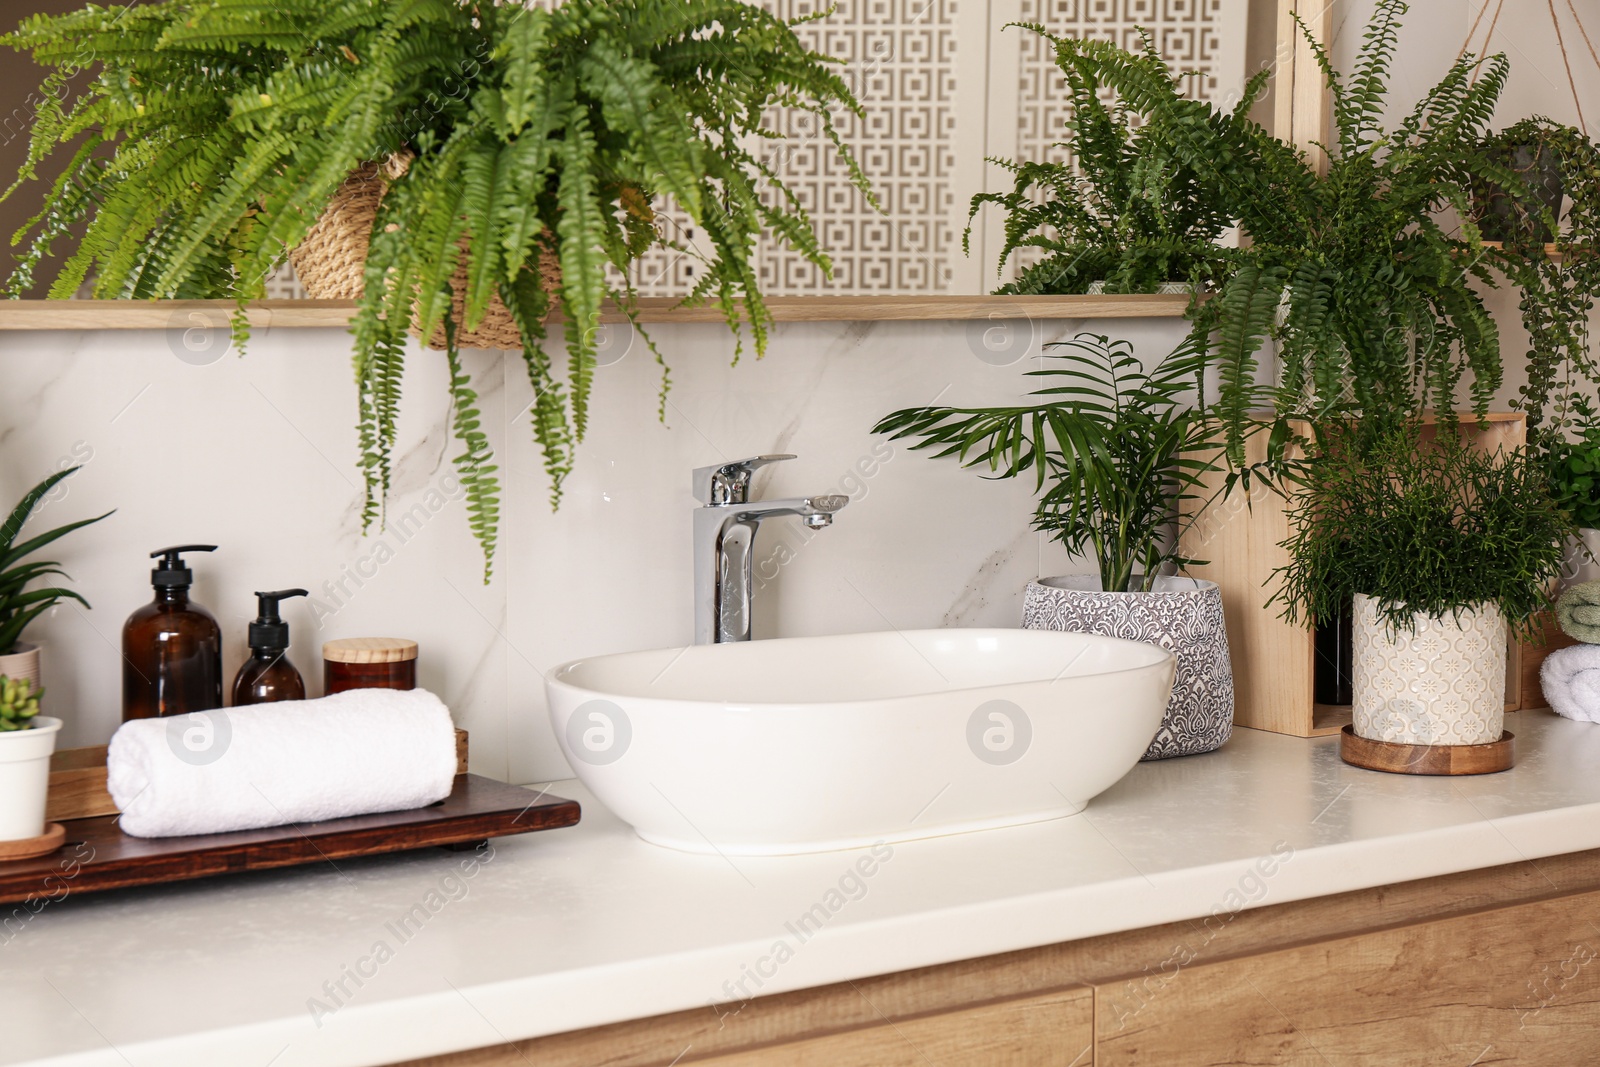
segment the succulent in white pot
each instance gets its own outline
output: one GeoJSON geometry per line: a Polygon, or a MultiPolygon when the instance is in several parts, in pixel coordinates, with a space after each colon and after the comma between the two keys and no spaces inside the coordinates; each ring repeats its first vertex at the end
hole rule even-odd
{"type": "Polygon", "coordinates": [[[1507,627],[1524,634],[1550,605],[1549,592],[1560,572],[1571,519],[1552,496],[1544,470],[1523,448],[1488,452],[1473,448],[1445,428],[1427,441],[1414,421],[1387,428],[1335,425],[1323,428],[1309,448],[1291,511],[1290,562],[1280,571],[1283,581],[1275,596],[1291,621],[1314,622],[1354,610],[1353,731],[1368,740],[1416,745],[1474,745],[1500,741],[1504,727],[1507,627]]]}
{"type": "Polygon", "coordinates": [[[37,714],[42,691],[26,680],[0,677],[0,841],[27,840],[44,834],[50,760],[62,720],[37,714]]]}
{"type": "MultiPolygon", "coordinates": [[[[1216,423],[1192,403],[1204,367],[1204,351],[1188,339],[1148,372],[1126,342],[1086,334],[1052,347],[1059,364],[1028,372],[1052,383],[1032,393],[1046,402],[1027,406],[975,409],[928,407],[897,411],[879,422],[876,431],[920,439],[912,448],[936,448],[940,457],[956,455],[968,466],[985,465],[998,478],[1033,473],[1040,495],[1033,522],[1076,555],[1091,555],[1097,573],[1045,578],[1027,585],[1023,626],[1122,637],[1159,645],[1176,654],[1177,674],[1167,712],[1143,759],[1156,759],[1215,750],[1231,737],[1233,685],[1220,592],[1215,584],[1169,573],[1192,562],[1180,554],[1174,527],[1199,509],[1178,506],[1198,494],[1201,478],[1216,467],[1202,458],[1220,450],[1216,423]]],[[[1265,477],[1265,465],[1242,472],[1265,477]]]]}

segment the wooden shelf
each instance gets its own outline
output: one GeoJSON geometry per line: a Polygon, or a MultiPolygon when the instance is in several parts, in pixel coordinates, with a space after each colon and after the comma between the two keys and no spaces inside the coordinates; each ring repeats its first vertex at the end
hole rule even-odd
{"type": "MultiPolygon", "coordinates": [[[[1542,246],[1545,254],[1552,262],[1561,263],[1564,256],[1560,246],[1554,243],[1548,243],[1542,246]]],[[[1483,241],[1482,243],[1485,248],[1504,251],[1504,243],[1499,241],[1483,241]]]]}
{"type": "MultiPolygon", "coordinates": [[[[968,320],[1182,317],[1190,301],[1186,295],[787,297],[769,299],[768,306],[777,322],[968,320]]],[[[36,300],[0,300],[0,330],[185,329],[224,325],[235,307],[230,301],[36,300]]],[[[356,305],[350,301],[266,300],[249,304],[248,315],[252,328],[293,327],[341,327],[351,320],[356,305]]],[[[683,307],[672,298],[648,298],[639,300],[639,320],[648,323],[722,322],[717,306],[683,307]]],[[[612,307],[605,315],[606,321],[622,321],[622,314],[612,307]]]]}

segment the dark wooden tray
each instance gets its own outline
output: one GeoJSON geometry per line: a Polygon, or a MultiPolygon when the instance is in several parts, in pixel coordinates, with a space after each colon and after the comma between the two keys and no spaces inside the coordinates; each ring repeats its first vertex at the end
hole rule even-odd
{"type": "Polygon", "coordinates": [[[431,847],[468,844],[490,838],[570,826],[579,822],[581,810],[577,802],[470,774],[458,775],[451,797],[425,808],[214,835],[145,839],[122,833],[116,815],[68,820],[63,848],[43,857],[0,863],[0,903],[60,898],[64,895],[162,883],[431,847]]]}

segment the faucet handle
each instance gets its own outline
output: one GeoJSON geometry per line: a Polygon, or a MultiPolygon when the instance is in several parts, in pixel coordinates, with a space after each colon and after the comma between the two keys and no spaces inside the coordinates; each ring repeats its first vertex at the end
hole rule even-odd
{"type": "Polygon", "coordinates": [[[753,474],[759,468],[768,464],[798,458],[792,454],[772,454],[753,457],[694,469],[693,474],[693,491],[698,500],[704,505],[718,505],[746,503],[753,474]]]}

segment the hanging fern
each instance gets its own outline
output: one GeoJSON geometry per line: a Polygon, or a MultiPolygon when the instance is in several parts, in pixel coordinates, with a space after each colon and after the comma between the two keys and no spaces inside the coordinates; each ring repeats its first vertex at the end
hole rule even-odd
{"type": "Polygon", "coordinates": [[[531,420],[556,503],[590,419],[597,325],[606,299],[633,314],[629,266],[653,247],[677,248],[653,226],[652,198],[671,197],[707,238],[703,269],[692,299],[715,301],[736,333],[748,322],[758,354],[765,348],[769,318],[751,257],[757,235],[770,230],[825,271],[830,268],[799,198],[749,146],[780,136],[764,122],[776,106],[810,112],[870,201],[867,180],[836,134],[832,109],[862,110],[831,59],[803,47],[789,22],[737,0],[570,0],[548,11],[508,0],[166,0],[29,18],[1,41],[50,68],[16,191],[55,151],[73,151],[40,212],[16,237],[28,244],[7,286],[12,296],[29,289],[47,257],[61,260],[49,295],[70,297],[87,281],[98,297],[256,299],[271,271],[303,240],[343,181],[396,159],[371,235],[362,301],[352,329],[366,523],[380,522],[390,480],[407,334],[446,335],[470,520],[490,562],[498,522],[498,483],[459,371],[453,336],[477,328],[497,297],[515,320],[535,398],[531,420]],[[566,323],[565,374],[542,349],[547,315],[558,309],[566,323]],[[560,292],[548,291],[536,268],[546,251],[561,264],[560,292]],[[78,90],[67,78],[91,56],[95,77],[78,90]],[[451,281],[464,257],[467,269],[460,315],[451,281]]]}

